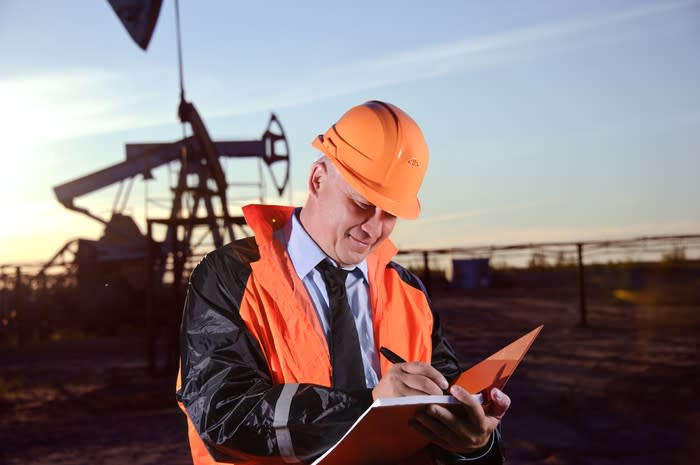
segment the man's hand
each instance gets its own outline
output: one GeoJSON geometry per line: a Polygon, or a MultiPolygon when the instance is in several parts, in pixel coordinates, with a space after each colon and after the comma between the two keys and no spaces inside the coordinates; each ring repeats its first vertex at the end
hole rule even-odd
{"type": "Polygon", "coordinates": [[[510,398],[501,391],[495,388],[490,391],[486,404],[482,406],[465,390],[454,384],[450,389],[450,393],[461,403],[457,408],[435,405],[431,405],[423,412],[417,415],[414,427],[431,441],[440,447],[449,451],[462,454],[469,454],[487,445],[491,436],[510,405],[510,398]]]}
{"type": "Polygon", "coordinates": [[[392,365],[372,391],[372,395],[374,400],[381,398],[410,396],[413,395],[442,395],[449,385],[446,379],[441,373],[429,364],[421,362],[407,362],[392,365]]]}

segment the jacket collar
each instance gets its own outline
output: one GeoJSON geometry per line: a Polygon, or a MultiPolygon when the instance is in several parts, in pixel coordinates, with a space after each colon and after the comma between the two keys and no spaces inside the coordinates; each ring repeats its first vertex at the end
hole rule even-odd
{"type": "MultiPolygon", "coordinates": [[[[280,243],[274,240],[274,233],[284,228],[291,219],[295,207],[287,206],[266,205],[252,204],[243,207],[243,213],[246,221],[253,231],[256,237],[261,257],[262,258],[277,254],[274,243],[280,243]]],[[[398,250],[390,239],[385,239],[367,258],[367,262],[370,269],[374,266],[385,266],[396,254],[398,250]]]]}

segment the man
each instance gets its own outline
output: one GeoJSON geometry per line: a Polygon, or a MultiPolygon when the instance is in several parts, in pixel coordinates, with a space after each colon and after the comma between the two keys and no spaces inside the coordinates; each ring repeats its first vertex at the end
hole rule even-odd
{"type": "MultiPolygon", "coordinates": [[[[395,105],[374,100],[350,109],[326,133],[316,138],[312,144],[324,154],[312,166],[308,182],[308,198],[303,208],[247,205],[243,214],[256,236],[237,241],[207,255],[192,273],[183,317],[181,337],[181,372],[177,396],[188,418],[190,444],[195,463],[290,463],[312,460],[336,442],[369,405],[377,398],[425,394],[442,394],[460,371],[454,352],[445,339],[438,317],[432,310],[424,287],[418,278],[391,260],[397,251],[389,239],[398,217],[415,219],[421,210],[417,195],[428,164],[428,150],[421,131],[413,119],[395,105]],[[393,364],[377,354],[381,345],[390,348],[411,362],[393,364]]],[[[483,407],[461,388],[454,386],[449,390],[462,404],[458,410],[432,405],[414,419],[413,426],[433,444],[405,463],[502,463],[498,424],[511,399],[494,388],[483,407]]]]}

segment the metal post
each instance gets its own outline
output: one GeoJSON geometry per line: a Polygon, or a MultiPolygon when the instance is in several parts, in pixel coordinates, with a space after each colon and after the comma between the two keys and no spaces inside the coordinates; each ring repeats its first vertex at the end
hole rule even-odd
{"type": "Polygon", "coordinates": [[[585,298],[585,284],[584,277],[583,254],[583,243],[577,243],[578,267],[578,280],[579,298],[580,320],[580,326],[585,327],[587,324],[587,312],[585,298]]]}
{"type": "Polygon", "coordinates": [[[24,312],[22,298],[22,290],[21,269],[18,265],[16,268],[15,289],[15,305],[17,328],[17,348],[20,349],[24,346],[24,331],[23,324],[24,312]]]}
{"type": "MultiPolygon", "coordinates": [[[[173,257],[173,270],[174,302],[175,308],[168,311],[168,315],[166,318],[167,343],[166,366],[165,368],[167,372],[176,372],[179,355],[178,340],[179,342],[179,320],[174,321],[172,311],[177,312],[181,311],[183,300],[183,285],[182,280],[186,257],[186,247],[184,241],[178,241],[174,244],[173,257]]],[[[178,236],[176,228],[176,237],[178,236]]]]}
{"type": "Polygon", "coordinates": [[[425,250],[424,249],[423,254],[424,275],[425,285],[429,296],[432,296],[432,289],[430,272],[428,254],[429,256],[429,251],[425,250]]]}
{"type": "Polygon", "coordinates": [[[8,287],[9,277],[5,272],[4,267],[2,267],[2,273],[1,277],[2,283],[2,292],[0,292],[0,316],[8,316],[8,310],[10,306],[9,299],[8,287]]]}
{"type": "Polygon", "coordinates": [[[155,340],[153,316],[154,284],[155,279],[153,262],[154,260],[153,253],[152,222],[147,220],[147,230],[146,245],[147,249],[146,270],[145,276],[146,280],[146,314],[147,350],[148,370],[150,375],[155,375],[155,340]]]}
{"type": "Polygon", "coordinates": [[[47,304],[49,300],[47,294],[48,294],[47,287],[47,278],[45,273],[41,271],[38,277],[39,286],[38,291],[35,291],[37,295],[37,299],[39,303],[38,313],[39,315],[39,323],[38,327],[39,333],[39,340],[42,342],[49,338],[51,327],[51,320],[47,304]]]}
{"type": "Polygon", "coordinates": [[[0,266],[0,271],[2,271],[2,275],[0,275],[0,280],[2,280],[2,292],[0,292],[0,316],[6,316],[9,305],[7,303],[7,281],[8,277],[5,273],[5,268],[0,266]]]}

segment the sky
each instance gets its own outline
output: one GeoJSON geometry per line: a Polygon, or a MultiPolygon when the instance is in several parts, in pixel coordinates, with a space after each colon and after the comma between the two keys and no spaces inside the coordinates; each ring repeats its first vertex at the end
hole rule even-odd
{"type": "MultiPolygon", "coordinates": [[[[351,107],[373,98],[394,103],[413,116],[422,128],[430,148],[430,164],[420,197],[423,209],[417,221],[400,221],[392,237],[399,248],[462,247],[519,243],[626,238],[654,235],[700,233],[700,1],[413,1],[297,2],[181,1],[180,12],[185,94],[196,106],[214,140],[260,139],[272,111],[278,116],[288,140],[291,162],[290,194],[281,199],[267,192],[265,202],[303,204],[308,169],[316,154],[309,143],[351,107]]],[[[174,1],[165,0],[149,48],[144,52],[133,42],[106,1],[0,0],[0,163],[0,264],[45,262],[72,238],[99,239],[103,225],[64,207],[54,197],[53,187],[125,160],[125,142],[176,142],[184,131],[176,116],[179,88],[174,1]]],[[[166,194],[173,168],[155,170],[156,181],[135,180],[127,210],[143,228],[144,210],[155,216],[156,204],[144,200],[166,194]]],[[[108,217],[116,190],[116,186],[78,198],[76,204],[108,217]]],[[[230,182],[257,182],[259,175],[256,163],[231,161],[226,167],[230,182]]],[[[257,193],[240,187],[240,201],[255,201],[257,193]]]]}

